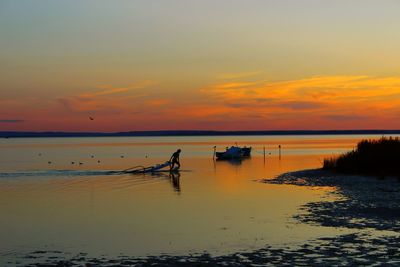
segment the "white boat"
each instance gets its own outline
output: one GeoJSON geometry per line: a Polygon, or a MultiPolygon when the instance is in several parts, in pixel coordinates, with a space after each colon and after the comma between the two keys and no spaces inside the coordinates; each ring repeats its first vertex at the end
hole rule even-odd
{"type": "Polygon", "coordinates": [[[231,146],[230,148],[226,148],[226,151],[224,152],[216,152],[215,154],[218,160],[219,159],[240,159],[246,156],[246,151],[239,147],[235,146],[231,146]]]}

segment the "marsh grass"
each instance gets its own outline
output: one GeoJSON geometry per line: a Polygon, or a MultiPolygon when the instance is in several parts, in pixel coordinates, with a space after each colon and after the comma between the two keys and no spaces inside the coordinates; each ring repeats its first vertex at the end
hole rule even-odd
{"type": "Polygon", "coordinates": [[[376,175],[380,177],[389,176],[395,176],[400,177],[400,140],[398,137],[394,138],[390,137],[383,137],[377,140],[363,140],[358,143],[356,148],[337,157],[325,158],[323,164],[323,169],[337,171],[342,173],[376,175]]]}

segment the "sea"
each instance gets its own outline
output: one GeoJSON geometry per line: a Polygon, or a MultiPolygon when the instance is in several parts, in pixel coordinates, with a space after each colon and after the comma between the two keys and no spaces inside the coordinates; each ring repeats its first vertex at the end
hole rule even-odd
{"type": "Polygon", "coordinates": [[[333,192],[335,188],[324,187],[316,188],[262,183],[263,179],[271,179],[282,173],[305,169],[320,168],[324,159],[353,149],[361,139],[380,139],[380,135],[283,135],[279,136],[216,136],[138,137],[5,138],[0,140],[0,266],[16,266],[34,262],[34,258],[25,256],[33,252],[39,252],[53,258],[80,255],[91,257],[114,258],[120,256],[141,257],[163,255],[192,255],[206,253],[216,256],[259,249],[267,245],[280,246],[292,246],[315,238],[336,236],[350,230],[299,223],[294,217],[303,212],[301,208],[305,203],[338,198],[333,192]],[[172,173],[140,174],[117,173],[119,171],[138,166],[150,166],[166,162],[177,149],[181,149],[181,171],[172,173]],[[252,157],[241,160],[219,161],[213,158],[214,150],[221,151],[233,145],[252,147],[252,157]]]}

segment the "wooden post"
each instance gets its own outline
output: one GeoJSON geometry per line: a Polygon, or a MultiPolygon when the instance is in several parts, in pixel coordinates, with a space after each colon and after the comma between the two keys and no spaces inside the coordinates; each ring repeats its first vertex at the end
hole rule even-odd
{"type": "Polygon", "coordinates": [[[263,149],[264,161],[265,161],[266,154],[266,150],[264,145],[263,149]]]}
{"type": "Polygon", "coordinates": [[[279,159],[281,159],[281,145],[277,146],[279,147],[279,159]]]}
{"type": "Polygon", "coordinates": [[[214,146],[213,149],[214,149],[213,152],[213,160],[215,160],[216,152],[216,146],[214,146]]]}

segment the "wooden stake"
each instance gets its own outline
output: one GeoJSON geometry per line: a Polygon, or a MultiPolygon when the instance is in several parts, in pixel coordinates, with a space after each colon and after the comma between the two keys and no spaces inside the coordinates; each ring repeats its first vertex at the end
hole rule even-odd
{"type": "Polygon", "coordinates": [[[281,159],[281,145],[277,146],[279,147],[279,159],[281,159]]]}
{"type": "Polygon", "coordinates": [[[216,146],[214,146],[213,150],[214,148],[213,155],[213,160],[215,160],[216,152],[216,146]]]}

